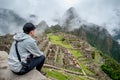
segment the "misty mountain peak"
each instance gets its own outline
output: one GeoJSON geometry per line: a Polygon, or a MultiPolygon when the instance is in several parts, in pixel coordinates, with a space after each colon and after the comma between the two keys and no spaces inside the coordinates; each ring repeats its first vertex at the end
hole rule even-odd
{"type": "Polygon", "coordinates": [[[64,14],[61,20],[60,21],[60,25],[66,29],[71,31],[72,30],[75,28],[79,28],[79,27],[82,21],[83,22],[83,20],[81,20],[81,19],[78,14],[75,8],[73,7],[72,7],[68,9],[64,14]]]}
{"type": "Polygon", "coordinates": [[[48,27],[47,23],[43,20],[37,25],[37,28],[44,28],[48,27]]]}
{"type": "Polygon", "coordinates": [[[73,7],[72,7],[68,9],[65,14],[66,14],[69,19],[73,19],[77,17],[79,17],[79,15],[77,13],[75,8],[73,7]]]}
{"type": "Polygon", "coordinates": [[[46,28],[48,28],[48,27],[47,23],[43,20],[37,25],[36,26],[37,30],[36,28],[37,32],[37,34],[43,33],[46,28]]]}
{"type": "Polygon", "coordinates": [[[12,10],[0,8],[0,19],[3,20],[10,22],[14,22],[13,21],[18,23],[15,24],[19,24],[18,25],[25,22],[26,21],[22,18],[16,13],[12,10]]]}
{"type": "Polygon", "coordinates": [[[16,13],[12,10],[1,8],[0,9],[0,34],[3,34],[15,32],[17,30],[19,30],[22,25],[23,27],[23,24],[27,21],[25,19],[21,17],[16,13]],[[16,27],[17,27],[17,28],[16,29],[16,27]]]}

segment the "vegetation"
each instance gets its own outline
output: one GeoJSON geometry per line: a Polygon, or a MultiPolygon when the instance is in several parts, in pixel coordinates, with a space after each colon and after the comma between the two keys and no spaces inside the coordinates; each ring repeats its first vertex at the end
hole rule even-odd
{"type": "Polygon", "coordinates": [[[47,72],[47,75],[46,76],[54,80],[54,79],[57,80],[87,80],[87,77],[85,77],[81,76],[83,77],[72,74],[66,73],[58,70],[54,70],[45,68],[41,69],[45,72],[47,72]]]}
{"type": "Polygon", "coordinates": [[[70,51],[75,58],[77,58],[81,56],[82,56],[80,52],[81,51],[70,49],[70,51]]]}
{"type": "MultiPolygon", "coordinates": [[[[117,41],[113,40],[107,40],[107,37],[101,38],[99,38],[99,35],[97,39],[96,39],[95,35],[93,35],[89,33],[87,35],[87,40],[92,46],[97,48],[97,49],[102,51],[103,53],[108,55],[109,56],[113,57],[116,61],[120,62],[120,46],[117,41]],[[110,44],[112,45],[109,45],[110,44]]],[[[97,35],[96,34],[96,36],[97,36],[97,35]]]]}
{"type": "Polygon", "coordinates": [[[61,62],[61,58],[62,56],[58,53],[57,57],[56,62],[59,63],[61,62]]]}
{"type": "Polygon", "coordinates": [[[109,75],[107,76],[109,76],[114,80],[120,80],[120,64],[113,59],[103,54],[104,60],[105,58],[105,63],[101,66],[102,70],[107,74],[109,75]]]}
{"type": "Polygon", "coordinates": [[[62,34],[58,35],[53,35],[51,32],[49,35],[48,33],[49,40],[53,43],[51,44],[56,44],[66,48],[72,48],[71,45],[70,45],[66,42],[62,41],[62,34]]]}
{"type": "Polygon", "coordinates": [[[52,70],[52,71],[46,68],[44,68],[43,71],[47,72],[47,76],[46,74],[47,77],[52,78],[59,80],[68,80],[68,77],[62,72],[60,72],[56,70],[52,70]]]}
{"type": "Polygon", "coordinates": [[[112,52],[111,57],[112,57],[119,62],[120,62],[120,46],[118,42],[114,40],[112,40],[112,46],[110,50],[111,54],[112,52]]]}
{"type": "Polygon", "coordinates": [[[117,61],[105,54],[104,54],[100,51],[96,49],[92,54],[92,58],[93,58],[95,62],[99,63],[99,61],[98,61],[100,57],[100,55],[103,59],[104,63],[102,63],[101,68],[111,79],[116,80],[120,80],[120,65],[117,61]]]}

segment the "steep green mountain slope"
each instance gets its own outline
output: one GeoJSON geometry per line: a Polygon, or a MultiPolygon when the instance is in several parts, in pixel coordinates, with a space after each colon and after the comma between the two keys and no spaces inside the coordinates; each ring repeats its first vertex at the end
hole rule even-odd
{"type": "MultiPolygon", "coordinates": [[[[99,30],[99,27],[96,27],[91,30],[93,31],[87,31],[84,29],[80,28],[73,31],[72,33],[78,36],[79,37],[84,37],[84,40],[85,38],[87,42],[88,42],[93,46],[102,51],[103,53],[108,55],[115,59],[116,61],[120,62],[120,47],[119,43],[112,38],[112,37],[105,29],[99,30]]],[[[83,27],[86,27],[86,25],[83,25],[83,27]]]]}

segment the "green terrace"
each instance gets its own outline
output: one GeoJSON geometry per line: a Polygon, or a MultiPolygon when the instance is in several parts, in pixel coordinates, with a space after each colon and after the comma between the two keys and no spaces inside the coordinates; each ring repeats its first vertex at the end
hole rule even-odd
{"type": "MultiPolygon", "coordinates": [[[[77,60],[79,57],[82,57],[82,55],[80,51],[78,50],[72,49],[74,48],[70,45],[69,41],[67,41],[63,40],[63,34],[59,34],[55,35],[51,33],[49,34],[47,34],[47,36],[50,42],[53,44],[61,46],[69,50],[71,54],[72,54],[78,63],[81,68],[83,73],[86,73],[90,75],[94,75],[91,71],[87,69],[87,68],[83,63],[82,65],[81,61],[77,60]]],[[[60,56],[59,55],[57,60],[59,63],[60,59],[59,60],[60,56]]]]}
{"type": "Polygon", "coordinates": [[[87,77],[85,76],[80,76],[68,73],[62,71],[50,69],[44,68],[42,70],[45,72],[47,72],[46,76],[53,80],[87,80],[87,77]]]}
{"type": "Polygon", "coordinates": [[[47,35],[52,44],[60,45],[61,46],[67,48],[72,48],[72,46],[67,43],[68,42],[62,41],[63,35],[62,34],[58,35],[54,35],[51,33],[47,35]]]}

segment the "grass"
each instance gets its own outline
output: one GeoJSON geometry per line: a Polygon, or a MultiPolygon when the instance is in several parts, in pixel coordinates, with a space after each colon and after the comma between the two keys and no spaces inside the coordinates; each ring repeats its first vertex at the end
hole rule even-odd
{"type": "Polygon", "coordinates": [[[87,74],[91,75],[95,74],[94,73],[87,69],[86,66],[81,63],[80,65],[81,67],[87,74]]]}
{"type": "Polygon", "coordinates": [[[60,53],[57,55],[57,57],[56,62],[59,63],[61,63],[62,59],[61,61],[61,57],[62,57],[60,53]]]}
{"type": "Polygon", "coordinates": [[[64,68],[71,71],[76,72],[82,73],[81,69],[78,69],[80,70],[70,67],[64,67],[63,65],[63,69],[64,68]]]}
{"type": "Polygon", "coordinates": [[[81,51],[75,50],[71,49],[73,50],[70,49],[69,50],[75,58],[77,58],[81,56],[82,56],[80,52],[81,51]]]}
{"type": "Polygon", "coordinates": [[[86,80],[86,78],[80,76],[74,75],[67,73],[65,74],[68,75],[69,80],[86,80]]]}
{"type": "Polygon", "coordinates": [[[95,55],[94,61],[95,63],[99,63],[100,65],[101,60],[100,62],[101,58],[100,53],[96,52],[95,55]]]}
{"type": "Polygon", "coordinates": [[[87,80],[85,78],[81,76],[81,77],[73,74],[61,72],[58,70],[52,70],[45,68],[41,69],[48,74],[45,75],[49,78],[55,80],[53,79],[58,80],[87,80]]]}
{"type": "Polygon", "coordinates": [[[71,45],[69,45],[66,41],[66,43],[61,40],[62,39],[62,35],[58,35],[58,36],[51,34],[46,35],[48,36],[50,41],[51,41],[52,44],[60,45],[65,48],[72,48],[71,45]]]}
{"type": "Polygon", "coordinates": [[[45,75],[49,78],[53,78],[57,80],[68,80],[68,77],[63,73],[56,70],[50,70],[46,68],[41,69],[48,74],[45,75]]]}

